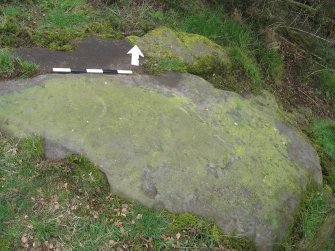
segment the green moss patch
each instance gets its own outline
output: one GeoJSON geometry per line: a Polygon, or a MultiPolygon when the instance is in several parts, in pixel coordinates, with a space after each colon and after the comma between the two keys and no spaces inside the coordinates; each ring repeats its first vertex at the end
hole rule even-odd
{"type": "Polygon", "coordinates": [[[143,63],[143,67],[144,67],[146,72],[150,74],[159,74],[168,71],[179,72],[184,73],[187,71],[187,67],[185,63],[178,58],[168,57],[162,57],[164,58],[156,59],[151,59],[147,60],[143,63]]]}

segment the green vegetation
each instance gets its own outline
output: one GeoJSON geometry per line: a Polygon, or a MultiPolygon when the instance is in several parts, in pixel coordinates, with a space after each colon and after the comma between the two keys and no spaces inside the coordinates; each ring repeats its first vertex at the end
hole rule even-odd
{"type": "Polygon", "coordinates": [[[44,160],[43,147],[43,140],[39,137],[28,137],[20,142],[1,135],[0,142],[0,246],[0,250],[17,250],[21,248],[49,248],[91,250],[103,250],[115,248],[142,250],[152,249],[157,250],[164,248],[201,248],[212,249],[216,247],[223,246],[237,250],[254,250],[252,244],[247,240],[233,236],[229,237],[223,233],[212,223],[189,214],[175,214],[162,210],[155,210],[146,208],[135,202],[128,201],[109,193],[109,186],[104,176],[95,166],[82,156],[78,155],[70,155],[66,160],[53,162],[44,160]]]}
{"type": "Polygon", "coordinates": [[[297,235],[301,235],[301,240],[299,240],[298,245],[298,250],[318,250],[331,251],[335,249],[335,215],[334,204],[335,200],[331,190],[326,186],[322,192],[316,192],[311,194],[305,201],[298,218],[298,226],[295,230],[297,235]]]}
{"type": "Polygon", "coordinates": [[[304,202],[296,223],[297,224],[292,237],[298,239],[298,246],[299,250],[321,250],[330,251],[335,249],[335,210],[334,206],[335,200],[335,123],[334,121],[315,118],[312,122],[313,136],[319,148],[319,153],[321,157],[321,161],[325,174],[324,187],[322,192],[313,192],[308,196],[304,202]]]}
{"type": "Polygon", "coordinates": [[[23,77],[28,77],[32,76],[37,68],[37,65],[33,63],[24,60],[18,57],[15,57],[9,49],[5,48],[4,49],[0,49],[0,78],[10,78],[18,76],[23,77]]]}
{"type": "Polygon", "coordinates": [[[98,32],[103,32],[105,37],[118,37],[110,25],[103,22],[103,13],[96,12],[93,7],[87,4],[85,0],[72,0],[62,1],[39,1],[35,4],[24,3],[16,3],[0,6],[0,12],[2,17],[0,20],[0,46],[23,46],[32,45],[46,47],[58,50],[71,50],[76,43],[86,35],[92,35],[98,32]]]}
{"type": "Polygon", "coordinates": [[[262,66],[270,77],[275,81],[279,83],[282,79],[284,74],[284,63],[283,56],[277,50],[271,49],[267,49],[269,50],[264,50],[260,56],[261,56],[261,62],[262,66]]]}
{"type": "Polygon", "coordinates": [[[329,70],[323,70],[318,73],[318,79],[320,87],[324,89],[327,92],[335,97],[335,73],[329,70]]]}
{"type": "Polygon", "coordinates": [[[252,88],[255,89],[259,90],[260,88],[261,78],[260,71],[256,62],[253,61],[241,48],[237,47],[232,47],[230,50],[230,56],[231,54],[235,64],[241,67],[246,73],[248,77],[249,75],[250,81],[252,81],[255,85],[256,86],[252,88]]]}
{"type": "MultiPolygon", "coordinates": [[[[255,41],[258,43],[257,39],[253,36],[250,27],[244,25],[240,25],[233,20],[229,19],[223,6],[220,5],[213,9],[203,5],[200,11],[190,5],[187,11],[180,10],[169,17],[168,22],[171,27],[178,30],[190,33],[194,33],[202,35],[212,40],[226,48],[228,48],[229,55],[235,63],[233,67],[240,69],[235,72],[234,71],[229,74],[233,76],[233,78],[227,78],[226,71],[217,72],[212,71],[212,76],[215,72],[215,78],[209,78],[204,75],[199,74],[204,77],[212,83],[216,87],[233,90],[238,92],[245,91],[245,90],[259,92],[262,79],[262,73],[259,65],[256,59],[256,45],[252,43],[255,41]],[[250,80],[248,84],[251,87],[242,89],[238,87],[237,79],[242,80],[238,76],[242,74],[246,76],[250,80]]],[[[268,58],[268,63],[275,64],[271,62],[272,58],[268,58]]]]}
{"type": "Polygon", "coordinates": [[[319,119],[315,119],[313,123],[313,132],[317,143],[321,148],[322,152],[321,153],[321,159],[326,177],[328,183],[335,192],[335,121],[329,120],[319,119]]]}
{"type": "Polygon", "coordinates": [[[162,57],[164,58],[156,59],[151,59],[144,62],[144,67],[147,73],[152,74],[159,74],[163,72],[169,71],[180,72],[187,72],[187,66],[180,59],[171,57],[162,57]]]}

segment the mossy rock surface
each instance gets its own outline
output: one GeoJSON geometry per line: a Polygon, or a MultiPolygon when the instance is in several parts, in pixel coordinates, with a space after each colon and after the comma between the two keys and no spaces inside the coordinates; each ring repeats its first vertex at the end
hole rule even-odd
{"type": "Polygon", "coordinates": [[[205,37],[200,35],[174,31],[166,27],[160,27],[152,31],[141,37],[131,36],[127,39],[132,43],[138,45],[145,55],[151,58],[157,59],[162,58],[177,58],[186,63],[191,65],[195,63],[199,58],[208,57],[216,58],[228,65],[230,61],[227,53],[222,47],[205,37]]]}
{"type": "Polygon", "coordinates": [[[25,137],[31,134],[41,135],[47,140],[63,146],[70,151],[84,154],[106,174],[113,193],[137,200],[150,207],[162,207],[175,212],[190,212],[213,220],[225,231],[248,237],[253,240],[261,250],[271,250],[277,242],[285,238],[293,221],[294,214],[307,190],[312,187],[318,187],[323,182],[318,156],[311,145],[302,134],[282,119],[282,114],[272,96],[267,93],[257,96],[244,98],[234,93],[216,89],[203,79],[189,74],[168,73],[161,76],[149,76],[145,75],[123,76],[63,75],[40,76],[34,79],[13,81],[0,83],[0,127],[18,137],[25,137]]]}

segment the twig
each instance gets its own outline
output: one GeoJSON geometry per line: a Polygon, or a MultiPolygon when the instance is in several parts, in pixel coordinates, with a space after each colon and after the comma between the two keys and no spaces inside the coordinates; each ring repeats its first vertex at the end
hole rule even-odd
{"type": "Polygon", "coordinates": [[[308,5],[298,2],[297,2],[293,0],[285,0],[289,3],[304,9],[311,13],[313,13],[313,14],[317,12],[318,9],[312,7],[308,5]]]}
{"type": "Polygon", "coordinates": [[[310,35],[322,40],[326,42],[331,44],[331,45],[335,44],[335,41],[326,39],[321,37],[309,32],[296,28],[287,26],[280,26],[277,28],[286,28],[294,30],[310,35]]]}
{"type": "Polygon", "coordinates": [[[303,91],[298,88],[298,90],[302,93],[312,101],[318,106],[320,106],[316,101],[303,91]]]}
{"type": "Polygon", "coordinates": [[[309,77],[315,74],[324,70],[325,69],[319,69],[321,70],[317,70],[309,74],[307,77],[309,77]]]}

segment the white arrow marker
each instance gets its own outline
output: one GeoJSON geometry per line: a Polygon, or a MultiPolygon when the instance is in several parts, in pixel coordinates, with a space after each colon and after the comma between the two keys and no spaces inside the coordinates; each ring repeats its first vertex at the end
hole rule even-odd
{"type": "Polygon", "coordinates": [[[137,45],[136,45],[126,54],[132,54],[131,63],[131,65],[139,66],[139,58],[140,56],[144,57],[143,53],[141,51],[137,45]]]}

